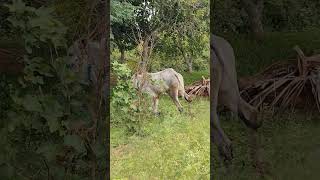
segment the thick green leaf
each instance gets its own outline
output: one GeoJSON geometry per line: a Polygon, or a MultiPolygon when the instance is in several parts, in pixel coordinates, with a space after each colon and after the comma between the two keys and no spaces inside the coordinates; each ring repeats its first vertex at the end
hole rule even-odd
{"type": "Polygon", "coordinates": [[[0,169],[1,179],[12,179],[14,175],[14,168],[11,166],[7,164],[2,164],[1,166],[0,164],[0,169]]]}
{"type": "Polygon", "coordinates": [[[16,112],[10,111],[8,114],[9,119],[8,124],[8,128],[9,132],[13,132],[16,128],[18,126],[22,123],[22,119],[21,114],[17,114],[16,112]]]}
{"type": "Polygon", "coordinates": [[[67,145],[74,147],[78,152],[84,152],[86,150],[83,142],[81,138],[82,137],[80,137],[76,135],[68,135],[64,137],[64,144],[67,145]]]}
{"type": "Polygon", "coordinates": [[[52,133],[60,129],[60,123],[59,123],[57,118],[53,116],[47,115],[42,115],[47,121],[49,128],[50,132],[52,133]]]}
{"type": "Polygon", "coordinates": [[[31,95],[27,94],[29,95],[27,95],[23,98],[22,103],[23,107],[28,111],[35,112],[42,112],[42,108],[40,102],[39,104],[39,100],[38,97],[31,95]]]}
{"type": "Polygon", "coordinates": [[[59,146],[57,144],[49,143],[51,142],[46,142],[42,144],[41,144],[39,148],[36,150],[36,154],[37,153],[44,155],[47,160],[48,161],[50,162],[55,160],[55,155],[56,157],[57,151],[59,146]]]}

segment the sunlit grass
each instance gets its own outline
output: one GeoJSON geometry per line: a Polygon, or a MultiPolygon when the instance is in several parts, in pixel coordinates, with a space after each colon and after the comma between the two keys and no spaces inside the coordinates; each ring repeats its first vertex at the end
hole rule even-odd
{"type": "Polygon", "coordinates": [[[161,116],[150,119],[146,119],[142,127],[144,136],[143,137],[135,135],[128,137],[124,130],[120,128],[111,128],[111,175],[112,179],[177,179],[209,179],[210,170],[209,165],[210,160],[209,111],[209,101],[204,99],[197,99],[190,104],[183,102],[185,112],[181,114],[178,112],[172,101],[165,96],[160,102],[160,108],[161,116]]]}

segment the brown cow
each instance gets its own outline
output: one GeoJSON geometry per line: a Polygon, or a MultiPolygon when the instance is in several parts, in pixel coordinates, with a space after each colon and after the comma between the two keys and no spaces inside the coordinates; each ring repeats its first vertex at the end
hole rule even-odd
{"type": "Polygon", "coordinates": [[[220,154],[224,158],[225,162],[230,162],[233,157],[232,150],[232,145],[230,140],[221,127],[219,121],[217,112],[217,108],[218,104],[226,107],[233,112],[239,115],[240,117],[247,126],[253,129],[258,129],[261,125],[261,121],[259,122],[257,118],[257,110],[242,99],[239,92],[237,81],[237,76],[235,66],[235,58],[233,49],[229,43],[224,39],[220,37],[216,36],[212,34],[211,37],[210,47],[211,53],[211,81],[212,79],[211,88],[211,109],[211,122],[213,141],[217,146],[220,154]]]}

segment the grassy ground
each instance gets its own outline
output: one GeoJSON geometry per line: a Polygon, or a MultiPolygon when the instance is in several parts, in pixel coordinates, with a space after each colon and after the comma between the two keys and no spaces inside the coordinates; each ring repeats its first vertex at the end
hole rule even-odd
{"type": "MultiPolygon", "coordinates": [[[[265,122],[260,132],[260,140],[262,147],[262,155],[263,159],[266,163],[266,169],[269,173],[266,179],[285,180],[298,180],[302,179],[315,180],[319,179],[320,175],[320,171],[318,171],[320,159],[320,117],[308,118],[300,113],[296,114],[284,115],[282,117],[278,116],[273,118],[269,117],[264,118],[265,122]]],[[[248,143],[249,141],[247,129],[240,121],[236,122],[224,117],[220,120],[223,122],[223,127],[233,141],[235,150],[234,153],[235,158],[231,169],[231,173],[226,174],[224,169],[219,162],[220,161],[217,154],[214,158],[215,168],[215,179],[220,180],[228,179],[229,180],[244,180],[259,179],[252,165],[249,153],[248,143]]]]}
{"type": "Polygon", "coordinates": [[[169,98],[164,96],[160,101],[159,105],[161,116],[150,119],[146,119],[142,127],[145,136],[141,137],[136,135],[128,136],[122,128],[111,127],[111,179],[147,179],[209,179],[209,173],[210,151],[209,145],[210,141],[209,132],[209,101],[206,99],[196,99],[190,104],[182,101],[185,110],[184,114],[180,114],[169,98]]]}

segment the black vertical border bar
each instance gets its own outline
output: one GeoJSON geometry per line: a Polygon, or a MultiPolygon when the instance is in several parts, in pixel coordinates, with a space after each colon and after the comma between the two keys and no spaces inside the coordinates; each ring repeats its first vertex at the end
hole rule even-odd
{"type": "MultiPolygon", "coordinates": [[[[211,135],[213,134],[212,131],[213,130],[212,121],[213,116],[212,112],[213,112],[211,108],[213,107],[213,100],[210,98],[210,179],[214,179],[214,174],[215,176],[214,169],[214,150],[213,152],[214,146],[214,137],[211,135]]],[[[210,0],[210,41],[209,39],[210,47],[210,77],[211,81],[214,77],[213,76],[213,57],[211,53],[211,49],[212,39],[211,37],[214,31],[214,12],[216,0],[210,0]]],[[[214,94],[213,90],[214,91],[212,83],[210,83],[210,94],[214,94]]],[[[209,96],[211,97],[213,96],[209,96]]]]}
{"type": "Polygon", "coordinates": [[[109,180],[110,178],[110,36],[111,32],[110,13],[110,0],[105,0],[106,2],[106,35],[107,33],[106,42],[106,58],[107,56],[106,63],[106,85],[107,89],[106,107],[106,128],[107,126],[106,135],[106,144],[107,148],[106,149],[107,153],[106,154],[106,179],[109,180]]]}

